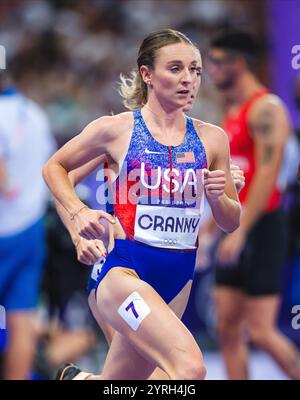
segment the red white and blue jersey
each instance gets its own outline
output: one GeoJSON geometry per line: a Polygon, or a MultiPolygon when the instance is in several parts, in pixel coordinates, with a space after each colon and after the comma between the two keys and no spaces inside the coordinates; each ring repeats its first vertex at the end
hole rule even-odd
{"type": "Polygon", "coordinates": [[[113,185],[115,212],[126,234],[127,238],[156,247],[173,249],[190,250],[196,248],[201,215],[203,210],[204,203],[203,168],[207,168],[207,159],[204,146],[195,129],[191,118],[186,115],[186,132],[183,143],[177,146],[167,146],[160,143],[151,135],[142,116],[141,111],[134,111],[134,123],[132,135],[128,150],[118,177],[113,185]]]}

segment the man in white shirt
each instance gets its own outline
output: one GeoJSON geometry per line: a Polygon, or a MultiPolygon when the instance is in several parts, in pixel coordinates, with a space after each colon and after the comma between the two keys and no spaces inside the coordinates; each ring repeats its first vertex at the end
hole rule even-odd
{"type": "Polygon", "coordinates": [[[36,341],[36,336],[34,323],[39,291],[39,286],[45,252],[45,242],[43,220],[47,204],[47,190],[41,175],[42,167],[55,148],[48,121],[44,111],[35,103],[21,94],[16,88],[9,83],[6,72],[0,71],[0,266],[0,305],[5,307],[7,319],[7,326],[9,337],[4,359],[4,379],[28,379],[32,363],[36,341]]]}

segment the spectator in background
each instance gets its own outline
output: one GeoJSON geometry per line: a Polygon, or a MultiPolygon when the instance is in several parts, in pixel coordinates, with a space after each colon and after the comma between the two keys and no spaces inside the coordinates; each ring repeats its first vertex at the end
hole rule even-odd
{"type": "Polygon", "coordinates": [[[257,50],[257,46],[250,35],[243,32],[227,31],[212,41],[209,60],[209,72],[215,84],[225,97],[228,107],[223,126],[229,137],[231,154],[234,163],[244,170],[246,185],[240,196],[243,209],[240,227],[233,233],[224,235],[219,244],[217,252],[216,287],[215,295],[218,317],[218,330],[221,348],[224,358],[229,379],[248,379],[247,352],[243,329],[247,328],[251,340],[259,347],[268,352],[291,378],[300,379],[300,368],[296,346],[279,332],[276,326],[276,319],[280,297],[280,273],[286,259],[286,219],[281,210],[281,194],[283,186],[279,179],[279,171],[282,164],[284,149],[290,135],[291,128],[287,112],[281,100],[261,84],[253,72],[257,50]]]}
{"type": "Polygon", "coordinates": [[[47,191],[41,176],[42,167],[55,148],[46,115],[39,106],[19,92],[6,71],[0,71],[0,266],[0,303],[6,309],[9,340],[4,356],[4,379],[25,379],[29,377],[36,343],[35,318],[38,299],[40,279],[45,255],[45,244],[43,219],[48,199],[47,191]]]}

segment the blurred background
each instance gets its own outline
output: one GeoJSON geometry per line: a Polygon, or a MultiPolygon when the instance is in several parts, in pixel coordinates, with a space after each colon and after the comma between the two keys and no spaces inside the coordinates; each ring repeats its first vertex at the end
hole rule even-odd
{"type": "MultiPolygon", "coordinates": [[[[258,75],[263,83],[286,102],[298,141],[300,137],[300,67],[293,60],[292,47],[300,44],[300,2],[296,0],[81,0],[1,0],[0,5],[0,44],[5,47],[7,62],[13,61],[16,80],[20,90],[44,109],[48,117],[57,149],[75,135],[90,121],[103,115],[124,111],[118,91],[119,73],[129,73],[135,65],[138,48],[143,38],[153,31],[169,27],[183,32],[199,46],[204,60],[204,77],[198,98],[190,115],[215,124],[221,124],[223,113],[222,101],[205,72],[205,58],[210,38],[218,29],[231,26],[245,29],[257,35],[264,50],[259,60],[258,75]]],[[[57,215],[49,195],[48,210],[46,215],[47,237],[47,253],[39,299],[39,316],[37,324],[40,339],[36,351],[31,379],[50,379],[57,366],[66,359],[75,362],[85,369],[98,371],[103,363],[107,349],[105,339],[90,316],[86,299],[85,289],[90,269],[78,263],[73,244],[57,215]]],[[[278,318],[278,327],[300,347],[300,330],[292,327],[292,306],[300,304],[300,199],[295,170],[294,177],[289,180],[284,196],[284,205],[289,225],[289,255],[284,266],[282,276],[282,302],[278,318]]],[[[209,379],[224,379],[225,375],[218,349],[216,334],[216,320],[211,292],[214,279],[214,269],[209,266],[198,270],[188,308],[183,321],[191,329],[202,349],[206,360],[209,379]]],[[[254,346],[251,361],[251,378],[286,379],[269,357],[257,351],[254,346]]],[[[78,189],[79,195],[91,205],[95,204],[96,179],[94,174],[83,182],[78,189]]]]}

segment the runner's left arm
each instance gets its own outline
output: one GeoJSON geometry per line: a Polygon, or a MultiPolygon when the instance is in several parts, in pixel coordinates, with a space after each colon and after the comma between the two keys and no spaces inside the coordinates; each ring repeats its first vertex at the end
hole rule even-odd
{"type": "Polygon", "coordinates": [[[230,169],[230,155],[228,139],[224,131],[217,127],[212,127],[211,129],[214,135],[214,141],[215,145],[212,153],[213,155],[210,170],[205,171],[204,178],[204,183],[206,195],[212,211],[212,213],[217,224],[224,232],[232,232],[239,227],[240,219],[241,209],[236,190],[230,169]]]}
{"type": "MultiPolygon", "coordinates": [[[[87,265],[91,265],[95,263],[102,255],[106,255],[106,250],[103,241],[98,239],[96,240],[88,240],[83,238],[79,236],[75,228],[74,223],[70,218],[69,214],[59,202],[55,199],[54,199],[57,212],[69,233],[77,252],[77,257],[78,261],[83,263],[87,265]]],[[[70,181],[73,187],[74,187],[82,180],[89,175],[96,169],[106,161],[106,155],[102,155],[76,169],[69,172],[68,175],[70,181]]]]}

